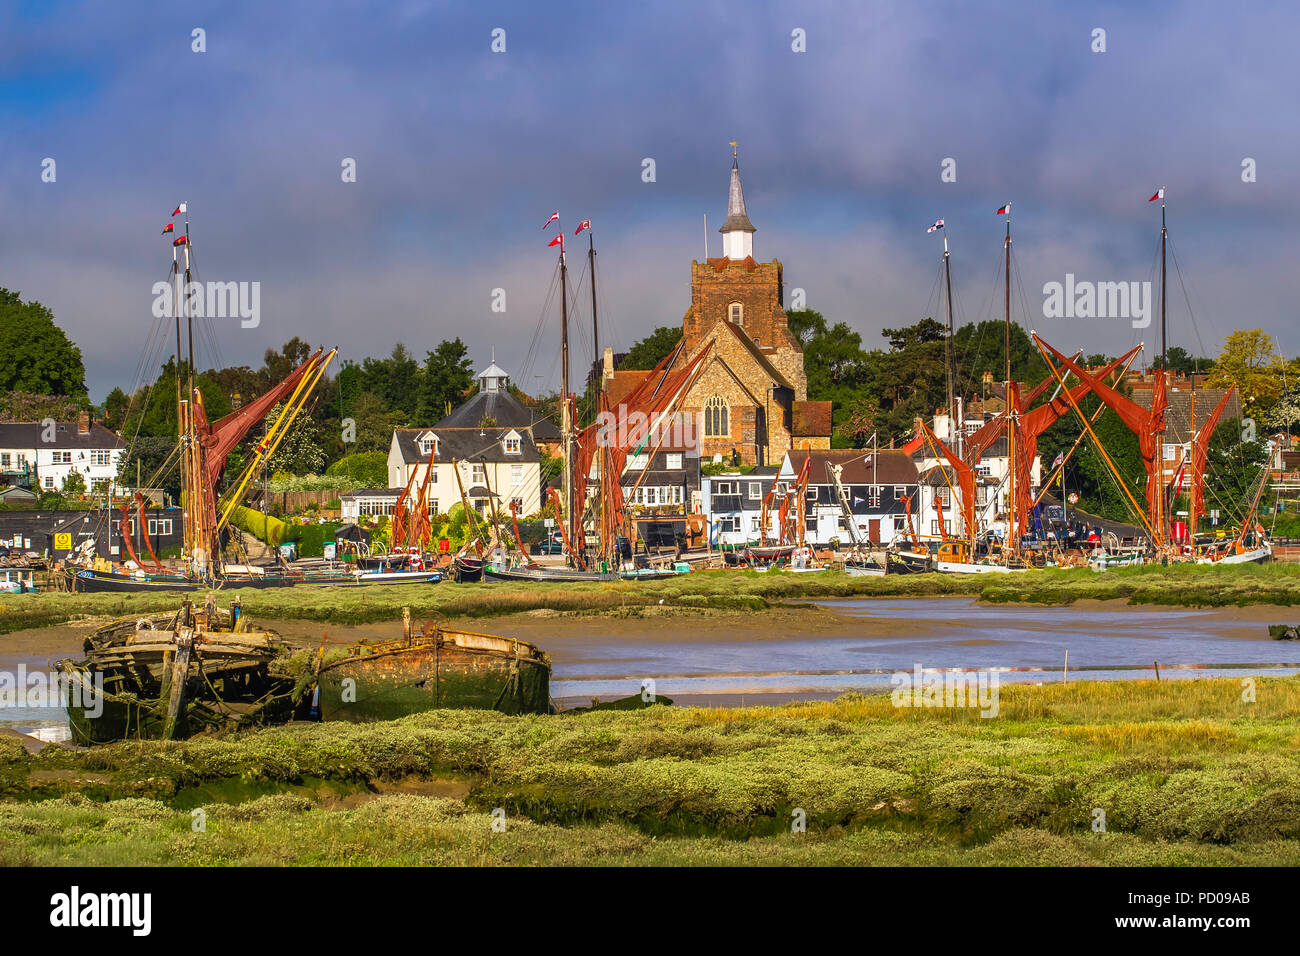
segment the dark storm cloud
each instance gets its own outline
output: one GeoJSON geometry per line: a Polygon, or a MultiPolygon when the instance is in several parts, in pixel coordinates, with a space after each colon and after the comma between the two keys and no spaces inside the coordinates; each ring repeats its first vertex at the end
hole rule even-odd
{"type": "Polygon", "coordinates": [[[418,353],[459,334],[483,363],[490,348],[525,388],[554,384],[554,325],[537,354],[528,353],[555,265],[539,227],[552,210],[596,222],[608,345],[626,346],[656,325],[678,323],[689,301],[688,262],[702,255],[707,212],[713,249],[724,209],[729,139],[738,139],[757,256],[784,260],[788,288],[805,288],[809,305],[879,341],[878,331],[930,314],[939,245],[923,228],[941,214],[949,223],[962,318],[996,314],[994,289],[1002,228],[992,209],[1012,199],[1023,299],[1017,317],[1066,346],[1113,351],[1146,336],[1121,322],[1084,324],[1042,319],[1042,284],[1070,273],[1097,280],[1149,278],[1160,215],[1144,198],[1167,182],[1172,229],[1196,318],[1188,320],[1180,289],[1171,294],[1171,338],[1213,352],[1232,327],[1262,325],[1294,352],[1300,340],[1292,330],[1297,182],[1289,68],[1298,30],[1286,5],[1260,5],[1243,14],[1220,4],[1113,4],[1080,11],[1077,4],[540,4],[306,3],[27,4],[0,14],[0,196],[6,227],[0,240],[0,282],[47,303],[84,350],[94,397],[131,382],[151,320],[149,291],[170,263],[160,229],[176,201],[188,199],[202,277],[262,281],[262,326],[217,325],[221,360],[249,364],[293,335],[342,347],[349,358],[387,353],[398,339],[418,353]],[[57,159],[58,183],[40,183],[40,160],[57,159]],[[1258,160],[1259,182],[1241,182],[1242,158],[1258,160]],[[342,158],[357,159],[358,182],[340,182],[342,158]],[[207,53],[190,53],[192,28],[207,30],[207,53]],[[494,27],[507,30],[507,53],[489,52],[494,27]],[[1107,30],[1107,53],[1089,51],[1093,28],[1107,30]],[[507,290],[507,313],[489,311],[493,288],[507,290]],[[944,157],[957,160],[957,183],[939,181],[944,157]],[[642,158],[656,160],[657,183],[640,181],[642,158]],[[792,29],[807,30],[807,53],[791,52],[792,29]]]}

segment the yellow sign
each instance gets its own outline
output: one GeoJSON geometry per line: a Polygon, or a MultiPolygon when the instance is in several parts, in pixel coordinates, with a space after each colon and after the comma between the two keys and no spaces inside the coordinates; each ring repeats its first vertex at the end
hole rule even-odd
{"type": "Polygon", "coordinates": [[[56,533],[54,537],[54,550],[72,550],[72,537],[71,533],[63,532],[65,533],[56,533]]]}

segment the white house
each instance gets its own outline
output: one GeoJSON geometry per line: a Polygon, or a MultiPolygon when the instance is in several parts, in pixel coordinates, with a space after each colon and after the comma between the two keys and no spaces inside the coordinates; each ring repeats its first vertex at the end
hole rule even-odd
{"type": "Polygon", "coordinates": [[[542,507],[541,458],[530,429],[507,427],[396,429],[391,442],[388,463],[390,491],[404,489],[414,478],[414,486],[418,491],[433,460],[428,489],[430,511],[443,514],[462,501],[462,492],[472,508],[486,515],[495,508],[501,513],[508,513],[511,501],[516,503],[520,516],[535,514],[542,507]]]}
{"type": "Polygon", "coordinates": [[[99,423],[92,423],[84,412],[77,423],[0,423],[0,472],[11,476],[34,470],[37,485],[41,491],[61,490],[69,473],[75,471],[80,474],[88,492],[99,482],[115,479],[120,460],[126,453],[125,441],[99,423]]]}

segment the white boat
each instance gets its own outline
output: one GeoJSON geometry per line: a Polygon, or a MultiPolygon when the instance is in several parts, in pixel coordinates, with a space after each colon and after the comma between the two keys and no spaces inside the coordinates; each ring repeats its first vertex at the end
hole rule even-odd
{"type": "Polygon", "coordinates": [[[1272,558],[1272,547],[1267,541],[1258,547],[1218,557],[1208,556],[1199,556],[1196,560],[1196,564],[1207,564],[1220,565],[1258,563],[1269,562],[1272,558]]]}

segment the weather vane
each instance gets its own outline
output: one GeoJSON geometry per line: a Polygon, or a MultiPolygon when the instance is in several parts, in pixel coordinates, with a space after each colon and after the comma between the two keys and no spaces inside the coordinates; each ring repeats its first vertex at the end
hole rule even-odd
{"type": "Polygon", "coordinates": [[[738,141],[732,141],[728,144],[733,147],[733,158],[737,158],[737,151],[738,141]]]}

